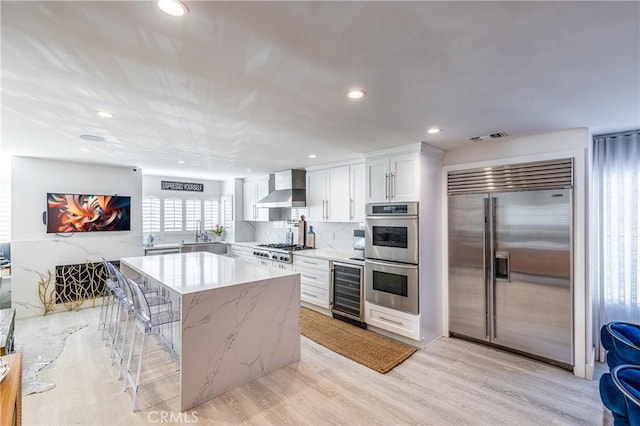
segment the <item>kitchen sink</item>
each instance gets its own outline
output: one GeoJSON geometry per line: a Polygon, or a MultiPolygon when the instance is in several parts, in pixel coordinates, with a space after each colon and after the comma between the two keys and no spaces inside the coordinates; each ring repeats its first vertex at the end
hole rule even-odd
{"type": "Polygon", "coordinates": [[[220,242],[199,242],[195,243],[182,243],[180,246],[180,253],[187,253],[204,251],[209,252],[215,254],[226,254],[228,250],[228,244],[220,242]]]}

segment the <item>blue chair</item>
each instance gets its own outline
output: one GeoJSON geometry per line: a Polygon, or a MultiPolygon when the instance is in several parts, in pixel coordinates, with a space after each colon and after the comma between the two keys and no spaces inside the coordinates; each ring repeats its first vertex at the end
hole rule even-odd
{"type": "Polygon", "coordinates": [[[640,325],[631,323],[621,322],[611,322],[601,327],[601,341],[604,348],[608,351],[607,356],[607,363],[611,371],[619,365],[628,364],[640,365],[640,325]]]}
{"type": "Polygon", "coordinates": [[[601,377],[599,385],[600,395],[603,403],[612,413],[614,420],[614,426],[627,426],[640,424],[640,366],[623,364],[616,367],[610,373],[606,373],[601,377]]]}

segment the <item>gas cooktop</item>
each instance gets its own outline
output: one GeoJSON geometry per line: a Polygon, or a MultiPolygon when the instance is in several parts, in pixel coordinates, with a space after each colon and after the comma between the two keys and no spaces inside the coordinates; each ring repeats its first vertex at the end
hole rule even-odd
{"type": "Polygon", "coordinates": [[[271,244],[261,244],[253,247],[253,255],[259,258],[268,259],[279,262],[288,263],[292,263],[292,252],[301,250],[312,249],[309,247],[297,244],[273,243],[271,244]]]}
{"type": "Polygon", "coordinates": [[[311,247],[309,247],[297,244],[276,243],[272,243],[270,244],[260,244],[256,247],[271,249],[283,250],[288,251],[296,251],[300,250],[311,249],[311,247]]]}

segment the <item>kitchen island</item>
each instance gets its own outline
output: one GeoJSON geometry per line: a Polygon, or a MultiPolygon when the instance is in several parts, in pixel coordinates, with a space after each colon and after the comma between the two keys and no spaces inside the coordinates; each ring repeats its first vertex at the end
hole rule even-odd
{"type": "Polygon", "coordinates": [[[181,314],[179,351],[181,367],[180,374],[180,390],[181,410],[185,411],[241,385],[299,360],[300,356],[299,312],[300,306],[300,277],[298,273],[262,267],[235,259],[206,252],[196,252],[155,256],[121,258],[121,269],[124,274],[136,279],[144,278],[149,282],[158,284],[181,305],[181,314]]]}

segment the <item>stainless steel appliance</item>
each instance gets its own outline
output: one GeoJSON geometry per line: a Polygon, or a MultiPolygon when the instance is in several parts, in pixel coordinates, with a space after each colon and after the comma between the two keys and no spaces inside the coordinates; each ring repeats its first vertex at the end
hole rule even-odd
{"type": "Polygon", "coordinates": [[[352,259],[357,260],[365,260],[365,231],[360,229],[358,230],[354,230],[353,239],[353,255],[352,259]]]}
{"type": "Polygon", "coordinates": [[[334,261],[331,264],[331,310],[334,318],[340,319],[361,327],[366,329],[366,325],[364,322],[363,283],[363,266],[354,264],[334,261]]]}
{"type": "Polygon", "coordinates": [[[408,202],[406,203],[374,203],[366,205],[365,250],[366,254],[365,269],[365,296],[367,301],[377,305],[414,314],[419,314],[419,272],[418,265],[419,253],[418,202],[408,202]]]}
{"type": "Polygon", "coordinates": [[[366,300],[377,305],[413,314],[419,314],[419,274],[418,265],[379,261],[370,260],[368,257],[365,263],[366,300]]]}
{"type": "Polygon", "coordinates": [[[255,205],[260,208],[281,208],[306,207],[306,170],[286,170],[277,172],[275,174],[274,190],[255,205]]]}
{"type": "Polygon", "coordinates": [[[451,334],[483,341],[533,356],[570,369],[573,364],[572,225],[571,159],[561,164],[543,164],[515,165],[505,170],[486,169],[449,174],[448,222],[449,248],[449,327],[451,334]],[[560,189],[539,189],[517,192],[462,193],[478,191],[478,187],[487,190],[532,189],[532,184],[550,187],[556,186],[560,189]],[[464,180],[474,183],[463,188],[459,185],[464,180]],[[492,186],[484,186],[488,175],[492,186]]]}
{"type": "Polygon", "coordinates": [[[407,203],[372,203],[366,205],[366,221],[365,238],[366,242],[365,249],[367,258],[414,264],[418,264],[419,254],[418,231],[418,202],[409,202],[407,203]]]}
{"type": "Polygon", "coordinates": [[[296,244],[289,244],[276,243],[272,244],[262,244],[253,247],[253,255],[259,258],[267,259],[284,263],[292,263],[293,255],[292,257],[292,252],[308,249],[310,248],[308,247],[296,244]]]}

